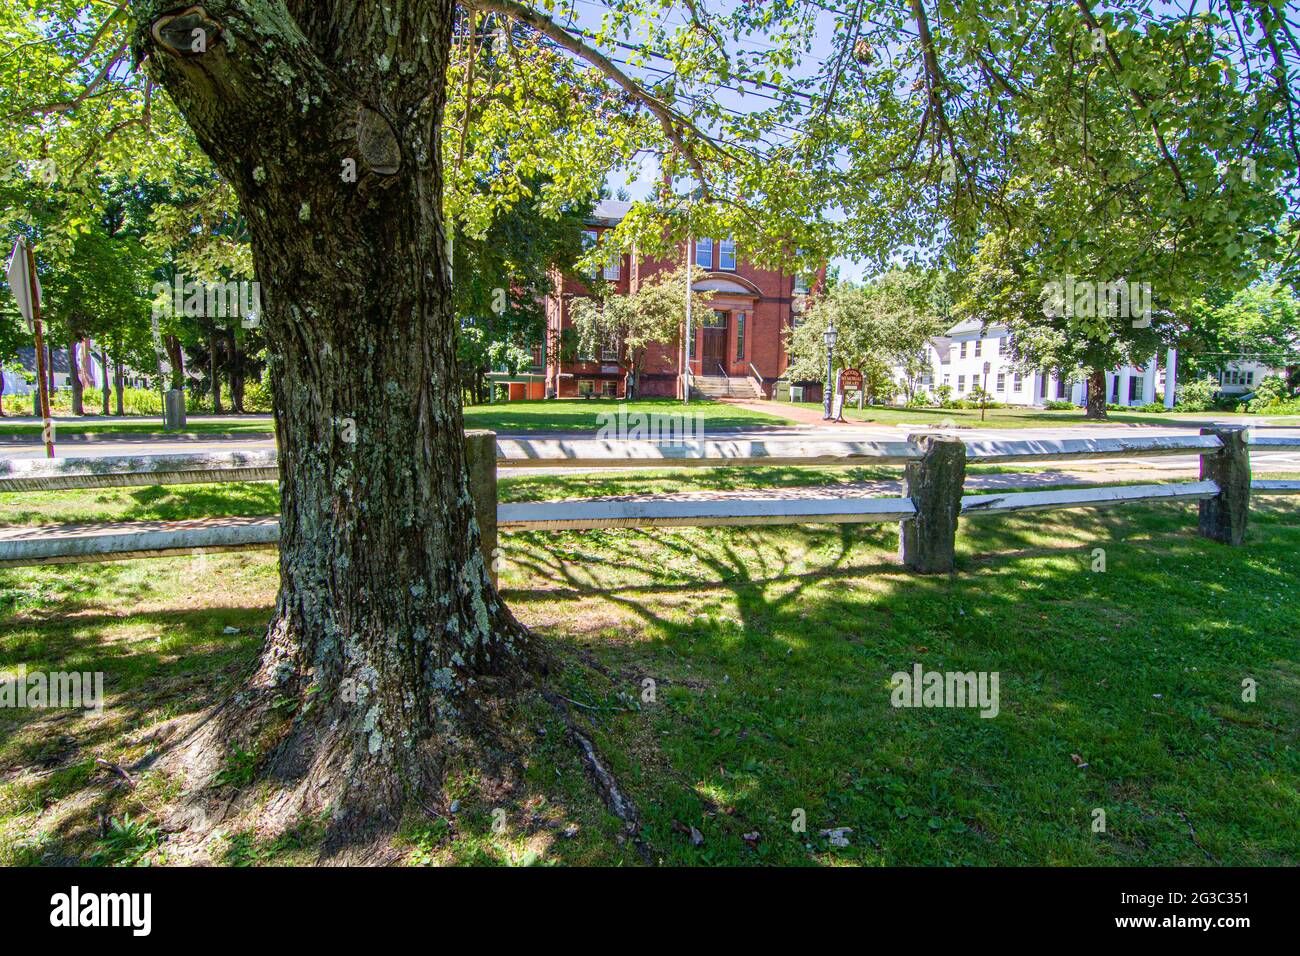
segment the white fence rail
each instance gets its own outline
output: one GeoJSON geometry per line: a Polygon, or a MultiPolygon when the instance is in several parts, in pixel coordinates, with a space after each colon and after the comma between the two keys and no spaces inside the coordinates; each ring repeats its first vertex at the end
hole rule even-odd
{"type": "MultiPolygon", "coordinates": [[[[926,435],[895,442],[847,442],[798,440],[668,442],[526,439],[496,440],[497,467],[572,467],[595,468],[778,465],[906,464],[908,477],[904,496],[824,498],[731,495],[705,500],[580,500],[497,504],[494,480],[482,505],[501,530],[565,530],[603,528],[884,522],[911,523],[933,508],[949,512],[954,536],[957,516],[1086,507],[1107,507],[1146,501],[1200,501],[1202,534],[1239,544],[1250,494],[1300,494],[1300,481],[1250,480],[1247,447],[1239,431],[1220,429],[1211,435],[958,442],[926,435]],[[1189,454],[1201,456],[1201,481],[962,495],[960,482],[966,463],[1047,462],[1115,457],[1189,454]],[[960,446],[961,471],[947,501],[922,501],[927,483],[921,480],[938,443],[960,446]]],[[[273,547],[279,542],[277,517],[62,529],[10,529],[0,532],[0,566],[88,561],[273,547]]],[[[40,459],[0,462],[0,492],[212,482],[275,480],[278,471],[274,451],[98,459],[40,459]]],[[[1300,450],[1300,438],[1255,438],[1253,447],[1300,450]]]]}
{"type": "MultiPolygon", "coordinates": [[[[584,468],[593,469],[705,467],[902,464],[920,458],[920,446],[914,441],[858,442],[791,439],[682,441],[676,442],[533,439],[497,439],[497,465],[510,468],[584,468]]],[[[271,480],[278,477],[278,459],[275,451],[261,451],[109,458],[0,460],[0,492],[271,480]]],[[[1113,438],[981,440],[966,443],[969,464],[1042,463],[1133,456],[1200,455],[1221,447],[1215,435],[1113,438]]],[[[1249,445],[1262,450],[1300,450],[1300,437],[1254,437],[1249,445]]]]}

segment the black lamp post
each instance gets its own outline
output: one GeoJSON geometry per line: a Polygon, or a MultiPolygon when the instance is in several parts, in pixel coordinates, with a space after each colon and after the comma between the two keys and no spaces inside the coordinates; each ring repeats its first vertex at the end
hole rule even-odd
{"type": "Polygon", "coordinates": [[[837,339],[837,333],[832,320],[824,334],[823,338],[827,349],[827,374],[824,401],[824,420],[830,420],[832,416],[833,370],[833,352],[837,339]]]}

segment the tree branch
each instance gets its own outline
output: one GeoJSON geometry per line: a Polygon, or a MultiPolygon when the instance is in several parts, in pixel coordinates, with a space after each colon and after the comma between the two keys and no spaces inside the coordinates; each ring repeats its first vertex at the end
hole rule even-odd
{"type": "Polygon", "coordinates": [[[600,51],[578,39],[550,18],[514,0],[472,0],[473,6],[502,14],[530,27],[596,67],[627,93],[646,107],[659,121],[668,139],[687,160],[706,195],[709,196],[708,178],[699,156],[683,135],[683,130],[688,130],[707,142],[712,143],[712,139],[680,112],[651,94],[623,72],[600,51]]]}

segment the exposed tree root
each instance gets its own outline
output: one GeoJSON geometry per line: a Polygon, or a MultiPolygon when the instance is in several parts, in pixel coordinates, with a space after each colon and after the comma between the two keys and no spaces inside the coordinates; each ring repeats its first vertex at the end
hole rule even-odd
{"type": "Polygon", "coordinates": [[[651,862],[651,853],[641,836],[641,818],[634,801],[621,790],[592,741],[580,731],[565,698],[548,691],[543,691],[544,696],[564,722],[568,739],[577,749],[590,779],[608,809],[624,823],[626,834],[645,862],[651,862]]]}
{"type": "Polygon", "coordinates": [[[641,835],[641,817],[634,801],[623,791],[590,737],[582,731],[564,698],[541,685],[541,674],[552,672],[551,662],[538,652],[535,671],[508,679],[487,677],[476,680],[474,699],[460,701],[455,719],[439,718],[437,733],[397,752],[369,753],[349,711],[322,702],[299,706],[294,696],[255,675],[242,689],[206,714],[156,731],[157,754],[131,769],[151,769],[181,783],[182,797],[167,810],[161,827],[173,835],[169,846],[179,860],[213,862],[214,834],[251,831],[268,840],[314,819],[325,827],[318,864],[383,865],[398,862],[404,853],[392,840],[403,820],[412,817],[450,817],[450,803],[445,786],[449,771],[468,772],[476,780],[480,796],[488,803],[510,803],[522,793],[526,757],[535,747],[518,709],[535,693],[557,714],[597,796],[624,825],[626,837],[647,864],[653,859],[641,835]]]}

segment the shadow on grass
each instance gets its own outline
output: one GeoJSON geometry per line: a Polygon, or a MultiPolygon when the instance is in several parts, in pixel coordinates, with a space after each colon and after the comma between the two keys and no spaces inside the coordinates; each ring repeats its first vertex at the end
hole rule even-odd
{"type": "Polygon", "coordinates": [[[517,606],[550,618],[544,629],[602,665],[606,678],[583,689],[589,700],[638,691],[647,677],[657,681],[659,699],[630,714],[609,710],[588,715],[608,754],[646,812],[648,838],[670,863],[1059,864],[1294,864],[1300,840],[1300,768],[1296,764],[1297,645],[1292,620],[1300,577],[1294,510],[1260,508],[1248,548],[1232,550],[1194,537],[1195,507],[1170,505],[1105,512],[1013,516],[964,522],[959,573],[933,577],[910,576],[889,560],[893,531],[867,527],[659,534],[627,532],[574,544],[557,536],[525,535],[507,554],[538,587],[504,592],[517,606]],[[890,676],[920,663],[925,670],[999,673],[1000,711],[988,720],[971,709],[891,707],[890,676]],[[1274,688],[1272,700],[1242,701],[1242,681],[1249,678],[1274,688]],[[850,846],[836,847],[819,831],[851,826],[850,846]],[[696,848],[681,836],[679,824],[698,827],[706,841],[696,848]],[[1095,548],[1106,551],[1106,571],[1093,572],[1095,548]],[[1098,808],[1106,814],[1106,832],[1092,830],[1098,808]]]}
{"type": "MultiPolygon", "coordinates": [[[[1248,547],[1233,550],[1194,537],[1195,507],[1180,505],[983,517],[963,522],[958,573],[927,578],[908,574],[895,562],[893,526],[832,526],[506,534],[505,597],[567,658],[591,661],[595,668],[564,668],[557,677],[619,778],[640,805],[655,858],[675,864],[1295,864],[1300,843],[1300,767],[1295,760],[1300,693],[1294,613],[1300,602],[1300,536],[1293,502],[1257,502],[1248,547]],[[999,673],[999,715],[985,719],[974,709],[891,707],[890,676],[920,663],[927,670],[999,673]],[[833,846],[821,830],[849,827],[848,846],[833,846]],[[1259,683],[1255,703],[1241,700],[1246,678],[1259,683]],[[694,847],[679,830],[698,827],[705,843],[694,847]],[[1092,572],[1096,548],[1105,550],[1106,571],[1092,572]],[[1092,831],[1097,809],[1106,812],[1106,831],[1092,831]]],[[[0,668],[105,671],[110,704],[102,721],[77,713],[0,713],[0,857],[12,862],[85,861],[98,836],[97,819],[127,799],[94,757],[125,764],[147,753],[149,727],[218,702],[256,655],[269,605],[115,614],[94,596],[133,578],[128,573],[95,582],[88,567],[60,585],[60,593],[0,622],[0,668]],[[16,850],[5,841],[19,830],[26,842],[16,850]]],[[[546,734],[528,768],[529,781],[548,788],[553,824],[570,818],[592,795],[558,731],[546,734]]],[[[411,836],[418,853],[453,853],[450,861],[501,862],[491,835],[491,809],[467,798],[456,843],[430,825],[411,836]]],[[[545,857],[564,862],[624,862],[609,819],[588,814],[578,839],[548,841],[545,857]]],[[[238,834],[221,860],[259,863],[281,851],[238,834]]],[[[537,830],[518,833],[519,859],[537,830]]]]}
{"type": "Polygon", "coordinates": [[[221,484],[204,484],[68,491],[14,493],[0,496],[0,526],[67,524],[95,521],[181,520],[199,517],[252,517],[278,514],[280,506],[279,488],[276,482],[233,482],[221,484]]]}

